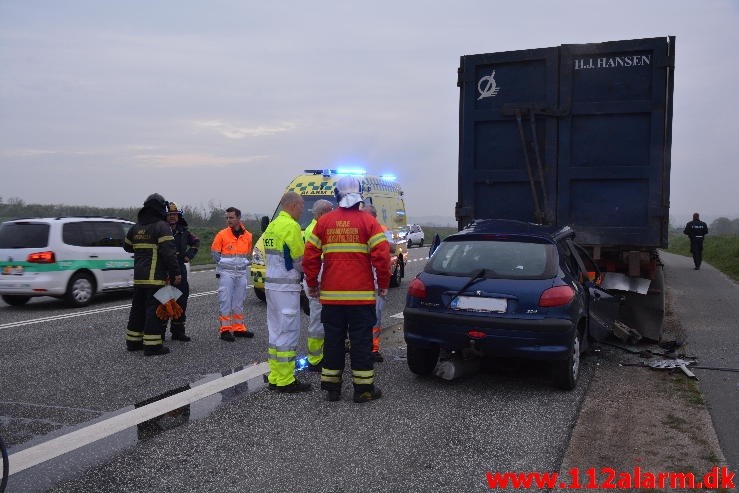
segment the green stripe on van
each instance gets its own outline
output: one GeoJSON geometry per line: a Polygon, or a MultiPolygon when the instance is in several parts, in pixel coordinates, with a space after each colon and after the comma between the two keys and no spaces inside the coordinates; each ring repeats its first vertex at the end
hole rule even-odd
{"type": "Polygon", "coordinates": [[[23,267],[24,273],[39,272],[47,272],[84,269],[97,270],[119,270],[134,269],[134,263],[133,259],[128,260],[124,259],[118,260],[92,259],[88,260],[65,260],[50,264],[33,263],[24,261],[15,262],[17,261],[0,261],[0,273],[5,266],[14,267],[23,267]]]}

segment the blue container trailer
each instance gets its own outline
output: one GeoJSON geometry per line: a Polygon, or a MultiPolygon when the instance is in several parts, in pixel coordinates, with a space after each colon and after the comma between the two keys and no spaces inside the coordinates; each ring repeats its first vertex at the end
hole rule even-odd
{"type": "Polygon", "coordinates": [[[674,36],[598,43],[561,45],[556,47],[462,56],[457,78],[460,89],[459,186],[455,215],[460,229],[476,218],[503,218],[557,225],[571,225],[577,232],[577,241],[587,247],[604,272],[606,287],[624,294],[620,320],[646,338],[660,340],[664,310],[663,275],[657,249],[667,247],[669,222],[669,186],[675,42],[674,36]]]}

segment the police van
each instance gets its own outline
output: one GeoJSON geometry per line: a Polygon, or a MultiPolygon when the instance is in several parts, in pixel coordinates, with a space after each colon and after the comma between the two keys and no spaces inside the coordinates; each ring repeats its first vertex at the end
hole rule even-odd
{"type": "MultiPolygon", "coordinates": [[[[337,179],[346,175],[355,175],[362,182],[364,203],[374,205],[377,211],[377,220],[391,232],[406,224],[406,214],[402,189],[395,181],[395,177],[390,175],[375,176],[367,175],[363,170],[347,169],[325,169],[321,170],[304,170],[304,174],[299,175],[292,180],[285,189],[285,192],[292,191],[302,196],[305,204],[304,212],[298,221],[303,231],[313,219],[312,209],[317,200],[325,199],[335,204],[334,190],[337,179]]],[[[251,270],[252,282],[256,296],[264,302],[266,298],[264,290],[265,260],[263,241],[260,237],[253,249],[251,270]]],[[[404,267],[406,259],[404,245],[397,244],[391,254],[391,287],[399,286],[404,275],[404,267]]],[[[269,219],[265,215],[262,219],[262,230],[266,229],[269,219]]],[[[273,216],[273,220],[279,212],[279,206],[273,216]]]]}
{"type": "Polygon", "coordinates": [[[12,220],[0,224],[0,294],[6,303],[16,306],[24,305],[31,297],[48,296],[62,298],[68,306],[79,307],[87,305],[97,292],[133,289],[134,255],[125,251],[123,245],[126,233],[134,223],[125,219],[105,217],[57,217],[12,220]]]}

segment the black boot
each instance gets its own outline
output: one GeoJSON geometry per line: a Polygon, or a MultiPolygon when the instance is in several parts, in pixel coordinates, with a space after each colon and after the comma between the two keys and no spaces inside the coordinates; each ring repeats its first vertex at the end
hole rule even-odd
{"type": "Polygon", "coordinates": [[[164,355],[170,352],[169,348],[162,345],[158,345],[156,346],[152,346],[144,349],[144,356],[151,356],[164,355]]]}
{"type": "Polygon", "coordinates": [[[171,338],[171,340],[175,340],[184,342],[188,342],[192,339],[183,332],[173,332],[171,338]]]}

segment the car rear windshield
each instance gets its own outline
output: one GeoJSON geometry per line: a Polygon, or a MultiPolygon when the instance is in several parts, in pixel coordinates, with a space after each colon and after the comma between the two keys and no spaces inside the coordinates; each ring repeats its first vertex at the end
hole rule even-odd
{"type": "Polygon", "coordinates": [[[49,225],[44,223],[22,222],[7,222],[0,225],[0,248],[9,249],[32,248],[43,248],[48,245],[49,229],[49,225]]]}
{"type": "Polygon", "coordinates": [[[459,241],[444,241],[435,252],[425,268],[426,272],[445,275],[470,276],[485,268],[484,277],[491,278],[524,279],[545,279],[555,277],[557,270],[556,246],[549,243],[536,243],[516,241],[505,241],[481,239],[467,239],[459,241]]]}

